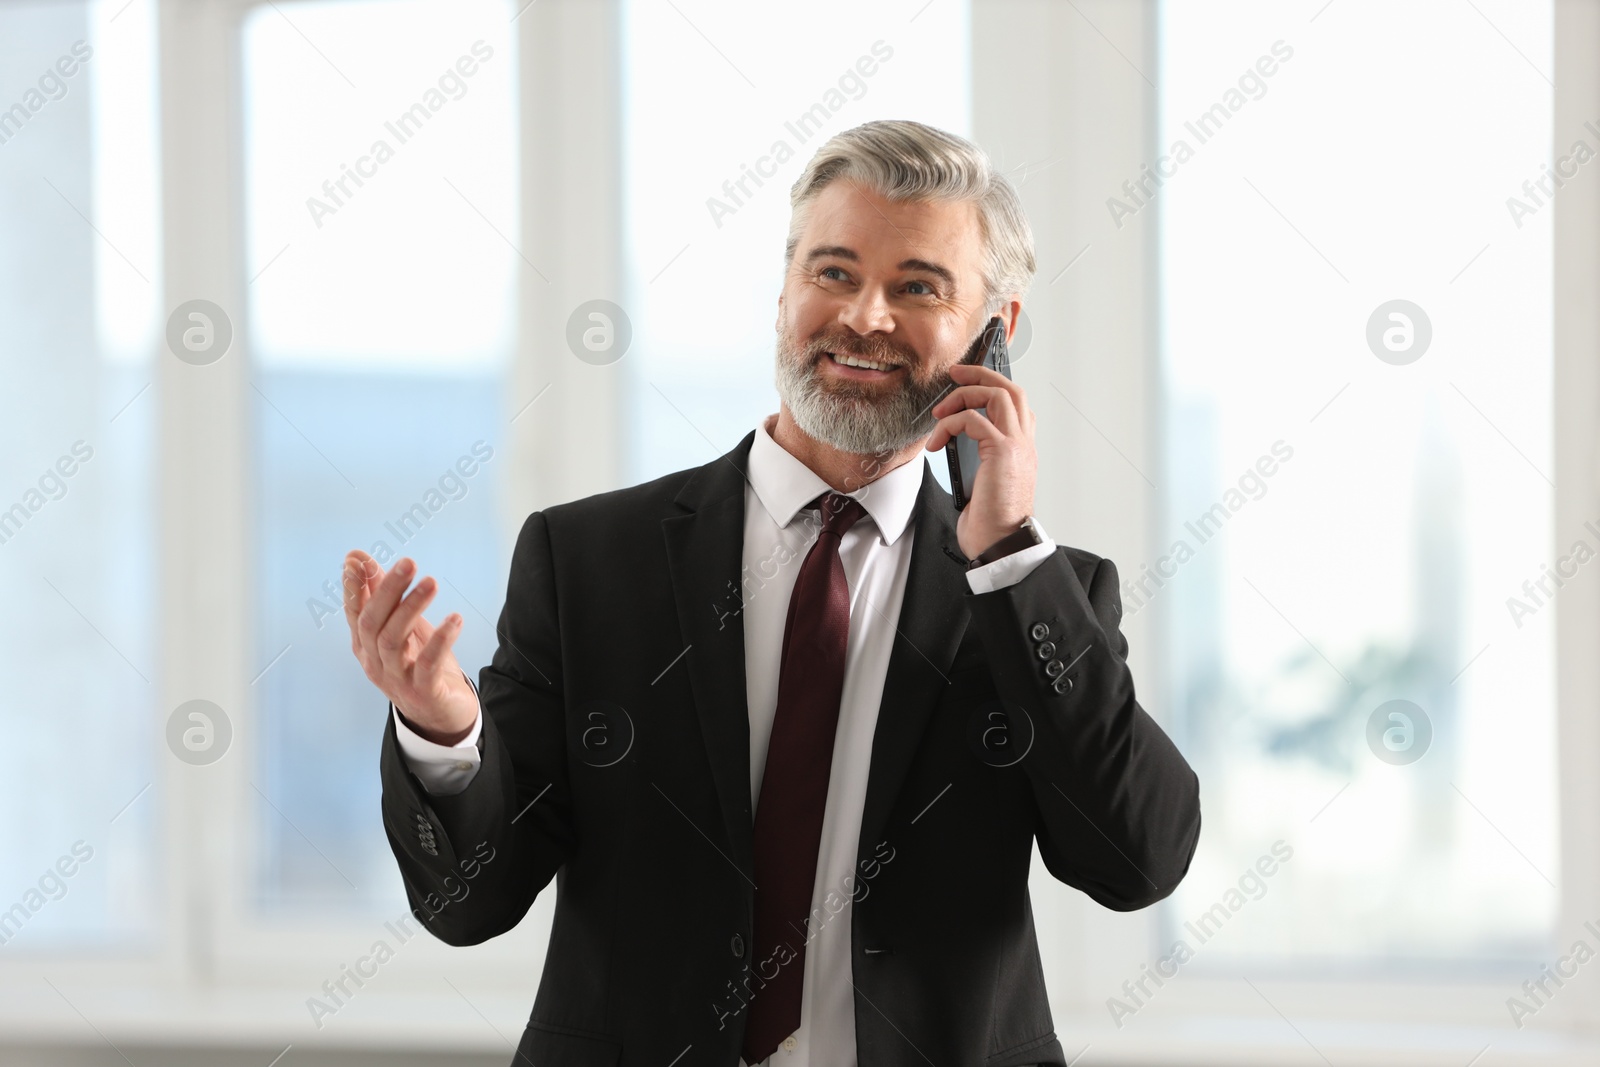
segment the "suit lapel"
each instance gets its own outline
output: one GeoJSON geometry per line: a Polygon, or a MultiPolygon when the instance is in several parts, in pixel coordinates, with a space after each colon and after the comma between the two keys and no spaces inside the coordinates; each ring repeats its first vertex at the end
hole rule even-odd
{"type": "Polygon", "coordinates": [[[740,597],[745,486],[753,431],[730,452],[695,472],[675,500],[685,512],[662,521],[679,624],[687,650],[684,659],[731,850],[730,858],[750,881],[754,876],[744,632],[740,597]]]}
{"type": "Polygon", "coordinates": [[[967,626],[970,615],[963,601],[968,588],[963,567],[945,551],[959,555],[953,502],[926,466],[916,508],[912,557],[876,725],[857,858],[867,858],[876,845],[939,696],[967,626]]]}

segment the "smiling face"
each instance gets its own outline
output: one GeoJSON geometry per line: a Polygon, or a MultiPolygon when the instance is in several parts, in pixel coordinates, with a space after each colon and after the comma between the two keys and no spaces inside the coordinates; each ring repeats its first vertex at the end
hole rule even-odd
{"type": "Polygon", "coordinates": [[[809,213],[785,277],[777,323],[777,385],[780,396],[796,425],[812,438],[848,453],[875,454],[897,451],[928,435],[936,421],[927,411],[949,387],[949,368],[960,360],[993,311],[984,306],[983,244],[976,203],[969,201],[893,202],[846,179],[827,185],[809,204],[809,213]]]}

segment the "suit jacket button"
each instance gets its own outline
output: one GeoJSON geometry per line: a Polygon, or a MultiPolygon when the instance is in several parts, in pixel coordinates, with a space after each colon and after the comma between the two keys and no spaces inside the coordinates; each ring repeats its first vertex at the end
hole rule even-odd
{"type": "Polygon", "coordinates": [[[1060,675],[1065,670],[1065,666],[1060,659],[1053,659],[1043,667],[1046,676],[1050,678],[1055,678],[1060,675]]]}
{"type": "Polygon", "coordinates": [[[1047,624],[1041,622],[1037,622],[1032,625],[1030,633],[1034,641],[1042,641],[1049,636],[1050,629],[1047,624]]]}
{"type": "Polygon", "coordinates": [[[1037,646],[1036,653],[1039,659],[1044,660],[1049,660],[1055,655],[1056,647],[1053,642],[1045,641],[1037,646]]]}
{"type": "Polygon", "coordinates": [[[731,950],[734,957],[743,958],[745,949],[744,942],[740,935],[734,934],[731,940],[731,950]]]}
{"type": "Polygon", "coordinates": [[[1064,676],[1057,678],[1053,685],[1053,690],[1058,694],[1063,694],[1070,690],[1073,686],[1073,679],[1069,676],[1064,676]]]}

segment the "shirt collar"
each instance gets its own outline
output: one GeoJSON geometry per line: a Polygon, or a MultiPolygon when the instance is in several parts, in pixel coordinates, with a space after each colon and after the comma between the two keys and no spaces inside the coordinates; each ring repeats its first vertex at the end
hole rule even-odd
{"type": "MultiPolygon", "coordinates": [[[[768,425],[776,416],[770,416],[757,427],[749,457],[748,478],[757,498],[779,528],[787,527],[797,514],[818,496],[832,490],[822,479],[772,438],[768,425]]],[[[893,545],[906,529],[921,487],[926,460],[912,459],[847,495],[860,502],[876,527],[884,545],[893,545]]]]}

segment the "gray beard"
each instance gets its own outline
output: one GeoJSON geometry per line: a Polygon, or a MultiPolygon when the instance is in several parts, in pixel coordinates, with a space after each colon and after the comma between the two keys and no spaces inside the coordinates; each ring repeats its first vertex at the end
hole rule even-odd
{"type": "MultiPolygon", "coordinates": [[[[947,374],[928,382],[919,382],[908,366],[906,383],[891,393],[856,388],[848,383],[830,387],[817,371],[817,361],[830,346],[824,341],[815,346],[793,346],[781,331],[776,350],[776,388],[798,427],[810,437],[849,454],[881,455],[900,451],[930,433],[937,421],[929,411],[951,386],[947,374]]],[[[868,342],[866,352],[856,351],[865,358],[904,363],[903,353],[868,342]]]]}

